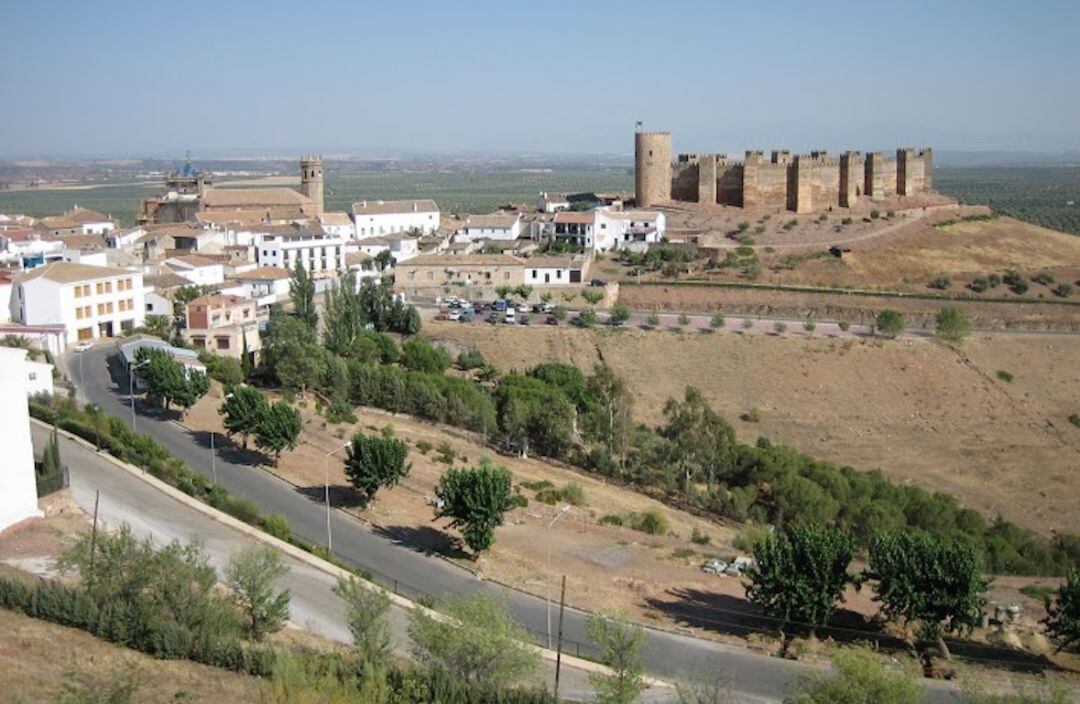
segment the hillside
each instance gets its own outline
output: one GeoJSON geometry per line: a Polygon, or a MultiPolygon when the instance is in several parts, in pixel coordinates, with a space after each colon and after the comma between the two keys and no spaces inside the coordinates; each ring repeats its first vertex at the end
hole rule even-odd
{"type": "Polygon", "coordinates": [[[524,369],[544,360],[566,361],[588,370],[602,358],[628,383],[636,399],[635,414],[643,422],[656,423],[667,398],[681,395],[685,386],[694,385],[734,424],[741,439],[752,442],[760,434],[821,458],[867,470],[879,468],[892,479],[954,493],[968,505],[1044,532],[1080,526],[1080,504],[1071,498],[1080,490],[1080,433],[1066,418],[1080,409],[1075,390],[1080,379],[1080,337],[1045,335],[980,336],[965,343],[962,354],[928,341],[862,342],[731,334],[711,335],[632,330],[580,330],[567,327],[497,328],[433,322],[426,327],[426,335],[458,347],[475,347],[500,369],[524,369]],[[738,417],[756,406],[762,412],[759,424],[740,421],[738,417]],[[1000,369],[1016,376],[1011,383],[996,378],[1000,369]]]}

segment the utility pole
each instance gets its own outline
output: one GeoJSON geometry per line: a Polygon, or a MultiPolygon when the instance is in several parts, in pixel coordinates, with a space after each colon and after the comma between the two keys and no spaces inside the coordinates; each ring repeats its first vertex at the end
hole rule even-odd
{"type": "Polygon", "coordinates": [[[563,629],[565,602],[566,578],[565,573],[562,578],[558,626],[557,651],[556,666],[554,688],[554,699],[558,702],[558,696],[561,668],[561,659],[563,639],[563,629]]]}
{"type": "Polygon", "coordinates": [[[93,518],[89,562],[89,569],[91,581],[95,572],[93,570],[96,547],[96,543],[98,528],[98,520],[99,508],[100,490],[95,490],[95,496],[94,511],[93,518]]]}

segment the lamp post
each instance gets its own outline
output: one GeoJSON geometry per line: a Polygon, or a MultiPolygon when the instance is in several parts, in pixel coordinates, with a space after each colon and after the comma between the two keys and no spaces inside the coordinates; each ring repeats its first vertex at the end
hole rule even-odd
{"type": "Polygon", "coordinates": [[[545,527],[546,557],[545,591],[546,607],[547,641],[547,646],[550,651],[552,644],[551,622],[550,573],[550,529],[558,520],[569,512],[571,508],[570,504],[565,504],[558,511],[552,520],[545,527]]]}
{"type": "Polygon", "coordinates": [[[329,493],[329,484],[328,477],[330,456],[335,454],[346,448],[351,446],[351,441],[343,444],[335,449],[328,452],[324,455],[324,496],[326,512],[327,545],[328,551],[332,553],[331,507],[329,493]]]}
{"type": "MultiPolygon", "coordinates": [[[[132,425],[132,430],[136,430],[136,416],[135,407],[134,386],[133,382],[134,376],[134,370],[148,363],[149,360],[145,360],[136,364],[128,364],[129,378],[129,395],[131,411],[132,425]]],[[[80,358],[80,365],[81,363],[81,356],[80,358]]]]}

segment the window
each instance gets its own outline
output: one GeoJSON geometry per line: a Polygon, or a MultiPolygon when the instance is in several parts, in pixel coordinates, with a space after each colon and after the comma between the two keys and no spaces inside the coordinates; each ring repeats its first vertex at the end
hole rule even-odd
{"type": "Polygon", "coordinates": [[[105,314],[105,305],[104,303],[100,303],[98,304],[97,305],[97,314],[100,316],[105,314]]]}
{"type": "Polygon", "coordinates": [[[76,318],[79,319],[83,319],[84,315],[84,310],[82,307],[78,307],[77,309],[76,307],[76,318]]]}
{"type": "Polygon", "coordinates": [[[97,295],[101,295],[103,292],[103,285],[101,282],[97,282],[95,286],[95,290],[97,295]]]}
{"type": "Polygon", "coordinates": [[[217,349],[222,350],[226,350],[230,348],[230,339],[227,337],[217,337],[216,340],[217,345],[217,349]]]}
{"type": "Polygon", "coordinates": [[[114,307],[113,302],[109,301],[106,305],[106,310],[108,314],[112,314],[114,311],[114,307]]]}
{"type": "Polygon", "coordinates": [[[82,289],[81,285],[74,287],[74,296],[75,298],[79,298],[83,297],[82,289]]]}
{"type": "Polygon", "coordinates": [[[112,293],[112,282],[110,281],[106,281],[108,282],[104,282],[105,293],[112,293]]]}
{"type": "Polygon", "coordinates": [[[504,272],[504,280],[509,280],[510,276],[510,272],[506,271],[508,272],[504,272]]]}

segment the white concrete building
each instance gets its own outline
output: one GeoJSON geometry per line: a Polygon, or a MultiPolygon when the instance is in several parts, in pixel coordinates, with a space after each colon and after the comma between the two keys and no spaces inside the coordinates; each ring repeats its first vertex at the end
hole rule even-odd
{"type": "Polygon", "coordinates": [[[389,251],[393,263],[404,262],[417,256],[419,252],[419,242],[417,238],[403,235],[369,238],[358,242],[359,252],[373,258],[383,251],[389,251]]]}
{"type": "Polygon", "coordinates": [[[499,212],[483,215],[469,215],[457,230],[454,237],[455,242],[469,242],[484,239],[507,241],[518,239],[521,235],[522,227],[522,218],[520,213],[512,213],[499,212]]]}
{"type": "Polygon", "coordinates": [[[25,371],[27,382],[27,396],[30,397],[40,394],[45,394],[52,395],[54,390],[53,383],[53,374],[54,366],[44,361],[37,361],[27,358],[25,362],[25,371]]]}
{"type": "Polygon", "coordinates": [[[634,251],[645,251],[651,245],[659,242],[664,235],[666,224],[665,216],[661,212],[636,210],[628,211],[616,210],[607,207],[585,212],[559,211],[545,227],[545,238],[583,249],[587,252],[602,252],[620,249],[630,249],[634,251]]]}
{"type": "Polygon", "coordinates": [[[304,232],[295,234],[266,236],[256,246],[256,256],[260,267],[271,266],[293,271],[298,260],[305,268],[313,277],[323,277],[334,276],[345,268],[346,239],[321,233],[304,232]]]}
{"type": "Polygon", "coordinates": [[[116,229],[116,223],[108,216],[90,209],[75,205],[72,209],[58,216],[43,217],[40,222],[53,236],[80,235],[104,235],[116,229]]]}
{"type": "Polygon", "coordinates": [[[535,256],[522,260],[524,272],[523,276],[525,284],[537,286],[580,284],[586,279],[589,259],[582,254],[575,257],[535,256]]]}
{"type": "Polygon", "coordinates": [[[224,281],[225,265],[221,260],[208,258],[200,255],[191,254],[168,258],[163,262],[164,266],[168,271],[184,278],[195,285],[210,286],[220,284],[224,281]]]}
{"type": "Polygon", "coordinates": [[[663,213],[656,211],[633,210],[623,211],[613,211],[602,209],[606,216],[612,223],[612,233],[615,238],[614,245],[616,249],[625,249],[636,252],[644,252],[651,246],[659,243],[666,233],[666,218],[663,213]]]}
{"type": "Polygon", "coordinates": [[[355,226],[348,212],[342,211],[333,211],[320,214],[317,218],[318,223],[327,234],[344,239],[355,239],[355,226]]]}
{"type": "Polygon", "coordinates": [[[10,306],[12,319],[25,325],[37,326],[64,325],[67,342],[117,336],[142,325],[145,318],[145,308],[142,273],[137,271],[56,261],[15,276],[10,306]]]}
{"type": "Polygon", "coordinates": [[[28,380],[26,369],[26,350],[0,347],[0,378],[5,382],[0,385],[0,448],[3,448],[4,460],[0,464],[0,531],[29,518],[42,515],[37,506],[37,495],[33,451],[30,432],[30,422],[27,402],[28,380]]]}
{"type": "Polygon", "coordinates": [[[352,207],[352,217],[355,228],[355,237],[359,240],[416,230],[422,235],[431,235],[438,229],[440,221],[440,211],[434,201],[429,199],[420,200],[398,200],[394,201],[372,200],[357,201],[352,207]]]}
{"type": "Polygon", "coordinates": [[[5,273],[0,272],[0,325],[11,322],[10,309],[10,303],[13,285],[11,276],[5,273]]]}
{"type": "Polygon", "coordinates": [[[114,230],[108,233],[105,238],[107,246],[112,249],[123,249],[134,246],[147,232],[142,226],[123,230],[114,230]]]}
{"type": "Polygon", "coordinates": [[[246,296],[256,300],[260,306],[268,305],[288,299],[290,288],[291,272],[280,267],[264,266],[248,271],[238,273],[231,277],[231,281],[244,287],[246,296]]]}
{"type": "Polygon", "coordinates": [[[20,259],[24,257],[34,257],[61,253],[64,248],[64,244],[61,240],[43,238],[42,233],[32,229],[25,228],[21,229],[10,229],[0,232],[0,249],[7,254],[9,259],[20,259]]]}
{"type": "Polygon", "coordinates": [[[551,213],[567,209],[571,206],[569,200],[565,194],[549,192],[541,192],[538,199],[537,208],[540,212],[551,213]]]}

